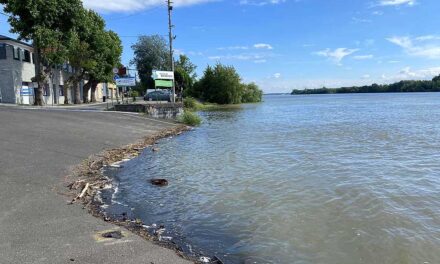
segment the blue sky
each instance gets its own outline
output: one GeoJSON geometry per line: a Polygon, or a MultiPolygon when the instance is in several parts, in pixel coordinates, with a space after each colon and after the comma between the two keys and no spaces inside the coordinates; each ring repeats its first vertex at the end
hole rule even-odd
{"type": "MultiPolygon", "coordinates": [[[[199,76],[205,67],[218,61],[236,67],[245,82],[255,81],[266,92],[288,92],[295,88],[335,87],[345,85],[358,85],[375,83],[388,83],[403,79],[429,79],[440,73],[440,23],[438,16],[440,1],[436,0],[245,0],[239,1],[175,0],[174,21],[177,38],[175,44],[176,52],[187,54],[198,67],[199,76]]],[[[85,5],[101,13],[107,21],[107,26],[121,35],[124,45],[123,63],[128,63],[133,55],[130,46],[136,42],[136,36],[143,34],[167,34],[167,13],[164,0],[84,0],[85,5]]],[[[0,17],[0,34],[7,34],[8,28],[5,17],[0,17]]]]}

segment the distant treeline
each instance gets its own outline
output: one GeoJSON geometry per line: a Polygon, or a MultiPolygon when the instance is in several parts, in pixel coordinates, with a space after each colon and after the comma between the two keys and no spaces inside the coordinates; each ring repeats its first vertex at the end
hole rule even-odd
{"type": "Polygon", "coordinates": [[[401,81],[396,83],[383,85],[373,84],[369,86],[359,86],[336,88],[326,88],[326,87],[315,89],[293,90],[291,94],[295,95],[306,94],[327,94],[350,93],[388,93],[411,92],[440,92],[440,76],[436,76],[433,80],[417,81],[401,81]]]}

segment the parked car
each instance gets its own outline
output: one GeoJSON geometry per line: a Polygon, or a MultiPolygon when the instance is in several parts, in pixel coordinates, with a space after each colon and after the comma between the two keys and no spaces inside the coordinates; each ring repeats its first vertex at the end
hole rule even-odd
{"type": "Polygon", "coordinates": [[[145,101],[164,101],[171,102],[171,94],[169,91],[165,90],[156,90],[158,91],[153,91],[145,95],[144,98],[145,101]]]}

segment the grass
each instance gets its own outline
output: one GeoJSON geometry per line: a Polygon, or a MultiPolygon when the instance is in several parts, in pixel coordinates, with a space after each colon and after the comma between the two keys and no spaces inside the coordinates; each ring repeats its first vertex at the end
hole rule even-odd
{"type": "Polygon", "coordinates": [[[235,108],[240,107],[240,105],[222,105],[211,103],[203,103],[194,98],[190,97],[188,97],[184,99],[184,108],[187,110],[195,112],[200,111],[212,111],[224,109],[235,108]]]}
{"type": "Polygon", "coordinates": [[[186,110],[185,110],[183,114],[179,117],[178,121],[187,125],[192,126],[196,126],[200,125],[202,121],[200,117],[196,113],[186,110]]]}

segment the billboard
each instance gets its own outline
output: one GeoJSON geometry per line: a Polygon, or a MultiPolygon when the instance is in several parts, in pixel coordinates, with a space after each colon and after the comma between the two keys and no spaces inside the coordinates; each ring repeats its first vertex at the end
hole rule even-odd
{"type": "Polygon", "coordinates": [[[117,86],[136,86],[136,78],[132,77],[128,77],[126,78],[116,78],[115,81],[117,86]]]}
{"type": "Polygon", "coordinates": [[[174,87],[173,86],[173,81],[169,80],[155,80],[155,87],[170,88],[174,87]]]}
{"type": "Polygon", "coordinates": [[[153,78],[155,80],[174,80],[174,72],[170,71],[153,71],[152,79],[153,78]]]}

